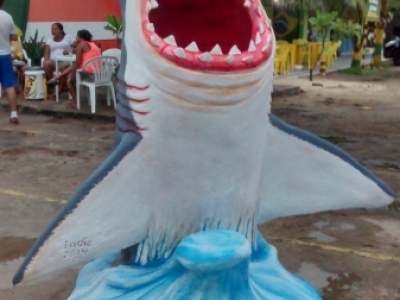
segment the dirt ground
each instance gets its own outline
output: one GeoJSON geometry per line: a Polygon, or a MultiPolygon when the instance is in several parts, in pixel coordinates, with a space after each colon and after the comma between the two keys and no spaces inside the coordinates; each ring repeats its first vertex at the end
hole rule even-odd
{"type": "MultiPolygon", "coordinates": [[[[400,261],[400,206],[398,202],[388,208],[369,210],[351,210],[288,218],[274,221],[260,226],[262,234],[278,248],[281,261],[286,268],[308,280],[321,291],[324,299],[400,299],[400,283],[398,276],[400,261]]],[[[301,79],[278,82],[299,85],[304,92],[298,96],[276,99],[272,103],[274,114],[291,124],[310,131],[329,140],[345,150],[389,184],[398,196],[400,189],[400,68],[386,70],[385,75],[364,76],[336,74],[328,74],[325,79],[317,78],[313,82],[323,86],[314,86],[306,79],[301,79]]]]}
{"type": "MultiPolygon", "coordinates": [[[[104,159],[113,150],[113,124],[87,120],[59,119],[41,115],[21,115],[22,126],[11,128],[7,123],[8,114],[0,112],[0,300],[51,300],[66,299],[75,285],[76,271],[69,271],[43,283],[31,286],[23,285],[12,288],[11,277],[43,228],[78,186],[104,159]]],[[[400,283],[398,275],[400,264],[400,205],[396,203],[389,208],[370,210],[350,210],[278,219],[260,226],[260,230],[267,240],[278,248],[281,263],[290,271],[311,282],[321,293],[324,299],[332,299],[400,300],[400,283]]],[[[276,80],[276,84],[299,84],[305,92],[297,96],[273,99],[273,113],[289,123],[318,134],[344,149],[388,183],[398,195],[400,188],[400,90],[400,69],[391,69],[389,75],[363,77],[331,74],[325,79],[316,78],[314,82],[320,83],[324,86],[313,86],[306,79],[276,80]]]]}

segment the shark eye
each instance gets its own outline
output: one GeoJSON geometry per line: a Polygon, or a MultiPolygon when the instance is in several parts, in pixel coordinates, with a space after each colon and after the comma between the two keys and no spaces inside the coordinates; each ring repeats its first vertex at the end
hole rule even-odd
{"type": "Polygon", "coordinates": [[[181,66],[193,69],[225,70],[254,68],[264,62],[271,56],[273,35],[269,19],[266,15],[259,0],[142,0],[143,31],[150,44],[164,56],[181,66]]]}

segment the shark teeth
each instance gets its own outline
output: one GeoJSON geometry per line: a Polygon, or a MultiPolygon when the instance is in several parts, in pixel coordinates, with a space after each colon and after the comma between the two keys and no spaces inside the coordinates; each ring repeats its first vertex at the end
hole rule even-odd
{"type": "Polygon", "coordinates": [[[153,24],[151,23],[147,23],[146,25],[146,29],[151,32],[154,32],[155,29],[153,24]]]}
{"type": "Polygon", "coordinates": [[[159,5],[157,1],[156,0],[152,0],[146,3],[146,12],[148,13],[153,9],[155,9],[159,7],[159,5]]]}
{"type": "Polygon", "coordinates": [[[270,47],[268,43],[267,45],[265,45],[262,49],[262,53],[265,53],[263,54],[267,53],[270,47]]]}
{"type": "MultiPolygon", "coordinates": [[[[254,31],[249,41],[248,47],[245,51],[245,45],[240,44],[240,50],[237,44],[233,44],[228,52],[223,52],[228,49],[223,50],[220,44],[216,43],[211,50],[202,48],[207,46],[200,43],[199,46],[195,40],[186,46],[178,43],[176,37],[172,34],[166,37],[162,37],[157,34],[155,26],[150,20],[150,16],[144,20],[142,27],[150,44],[161,54],[182,65],[189,68],[214,68],[218,70],[225,67],[228,70],[236,66],[239,68],[251,68],[267,60],[273,46],[273,37],[271,20],[266,15],[259,1],[253,0],[242,0],[244,7],[248,8],[253,20],[254,31]],[[191,61],[190,66],[184,61],[191,61]]],[[[158,0],[145,0],[145,8],[148,13],[152,10],[159,8],[158,0]]]]}
{"type": "Polygon", "coordinates": [[[255,39],[255,44],[257,45],[261,43],[261,37],[259,32],[257,32],[255,39]]]}
{"type": "Polygon", "coordinates": [[[146,5],[146,12],[149,13],[152,8],[152,6],[150,2],[147,2],[146,5]]]}
{"type": "Polygon", "coordinates": [[[193,52],[199,52],[199,50],[196,42],[193,41],[193,42],[188,45],[185,49],[188,51],[193,52]]]}
{"type": "Polygon", "coordinates": [[[169,36],[164,39],[164,42],[168,44],[173,46],[177,46],[177,44],[174,36],[172,35],[169,36]]]}
{"type": "Polygon", "coordinates": [[[151,43],[155,46],[158,47],[159,45],[159,40],[158,36],[154,35],[153,34],[150,38],[151,43]]]}
{"type": "Polygon", "coordinates": [[[242,59],[242,61],[249,64],[249,63],[253,62],[254,59],[252,55],[248,56],[247,56],[242,59]]]}
{"type": "Polygon", "coordinates": [[[256,47],[254,42],[252,39],[249,44],[248,52],[254,52],[256,51],[256,47]]]}
{"type": "Polygon", "coordinates": [[[265,32],[265,28],[262,23],[259,23],[259,33],[262,34],[265,32]]]}
{"type": "Polygon", "coordinates": [[[271,24],[272,26],[271,21],[268,17],[265,21],[266,24],[268,29],[271,29],[271,24]]]}
{"type": "Polygon", "coordinates": [[[229,54],[237,55],[241,54],[241,52],[237,46],[235,45],[230,49],[229,54]]]}
{"type": "Polygon", "coordinates": [[[211,54],[207,52],[206,52],[198,56],[198,57],[202,62],[209,63],[213,61],[213,58],[211,54]]]}
{"type": "Polygon", "coordinates": [[[158,8],[159,6],[158,2],[155,0],[151,0],[150,4],[151,2],[151,8],[154,9],[158,8]]]}
{"type": "Polygon", "coordinates": [[[220,48],[219,44],[216,44],[210,52],[210,54],[219,55],[223,55],[223,53],[221,47],[220,48]]]}
{"type": "Polygon", "coordinates": [[[183,59],[187,59],[186,58],[185,50],[184,49],[179,47],[179,48],[172,49],[174,50],[171,52],[175,53],[173,54],[179,58],[183,59]]]}
{"type": "Polygon", "coordinates": [[[225,58],[224,62],[230,65],[234,63],[235,61],[234,55],[230,54],[231,55],[228,55],[226,59],[225,58]]]}

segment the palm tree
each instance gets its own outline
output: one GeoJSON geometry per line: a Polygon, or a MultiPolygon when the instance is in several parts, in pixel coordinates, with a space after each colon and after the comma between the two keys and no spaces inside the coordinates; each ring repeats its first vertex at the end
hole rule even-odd
{"type": "MultiPolygon", "coordinates": [[[[354,22],[362,26],[366,25],[369,6],[368,3],[370,2],[367,0],[348,0],[349,7],[348,13],[351,18],[354,22]]],[[[363,45],[363,39],[366,36],[361,35],[359,39],[356,35],[353,39],[354,48],[353,57],[351,65],[352,68],[360,68],[361,66],[362,55],[363,45]]]]}
{"type": "MultiPolygon", "coordinates": [[[[317,11],[330,12],[334,10],[339,13],[338,17],[341,18],[348,17],[355,23],[362,25],[364,25],[366,22],[368,11],[368,0],[279,0],[276,5],[283,6],[295,6],[301,10],[312,11],[317,11]]],[[[360,67],[362,54],[363,42],[362,38],[357,38],[356,35],[353,39],[354,43],[354,50],[352,63],[351,67],[360,67]]],[[[400,0],[386,0],[389,1],[400,1],[400,0]]]]}

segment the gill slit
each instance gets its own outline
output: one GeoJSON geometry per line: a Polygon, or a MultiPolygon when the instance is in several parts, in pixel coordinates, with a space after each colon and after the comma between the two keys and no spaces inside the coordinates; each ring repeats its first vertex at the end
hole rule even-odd
{"type": "Polygon", "coordinates": [[[122,133],[126,133],[131,132],[141,135],[142,132],[149,129],[145,126],[141,126],[143,119],[151,112],[147,111],[141,110],[137,106],[148,103],[151,100],[147,93],[150,88],[150,84],[144,87],[141,87],[126,83],[126,82],[118,78],[117,93],[117,97],[118,101],[116,113],[116,129],[122,133]],[[146,93],[145,97],[136,97],[128,96],[128,91],[133,91],[137,93],[146,93]],[[135,117],[136,114],[137,120],[135,117]]]}

